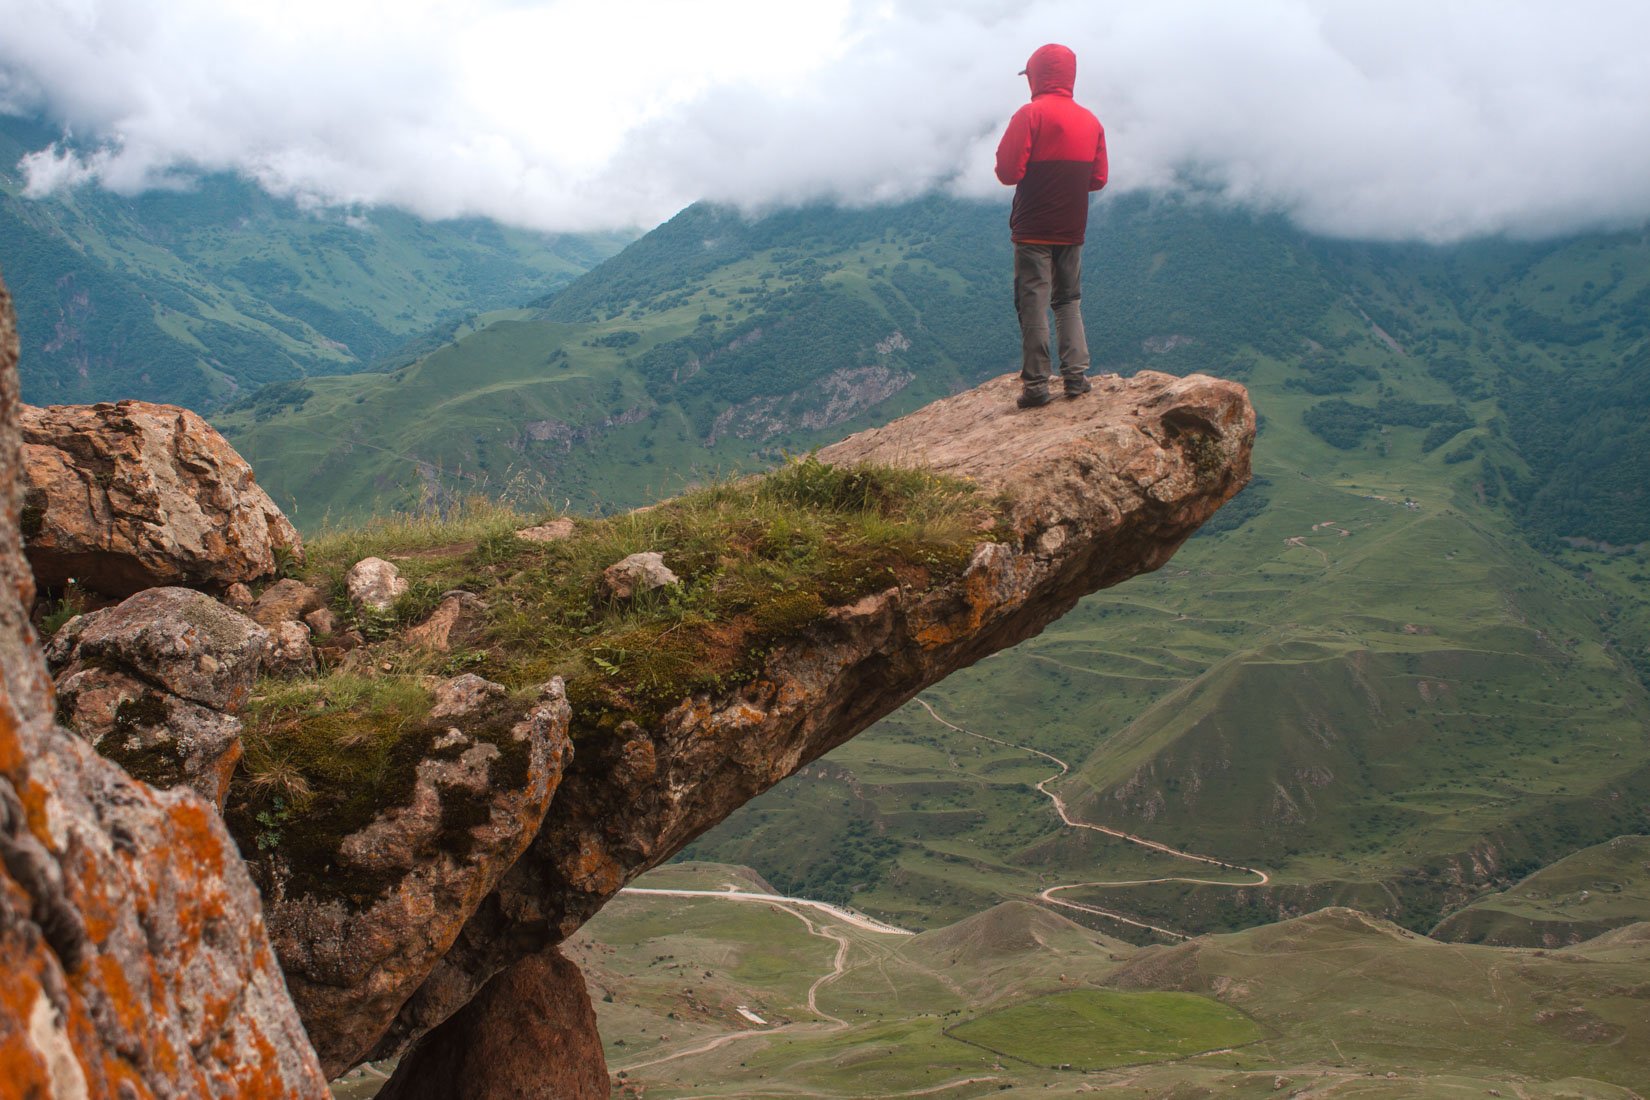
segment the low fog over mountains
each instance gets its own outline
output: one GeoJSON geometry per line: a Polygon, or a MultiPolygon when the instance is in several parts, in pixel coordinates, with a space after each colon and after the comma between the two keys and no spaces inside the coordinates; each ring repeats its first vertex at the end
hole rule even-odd
{"type": "Polygon", "coordinates": [[[22,163],[32,194],[94,182],[122,191],[183,184],[197,171],[238,170],[278,194],[326,204],[397,204],[429,218],[478,213],[518,225],[559,230],[654,224],[697,198],[759,207],[820,198],[862,203],[905,198],[935,187],[974,197],[1001,193],[987,166],[1000,126],[1026,93],[1017,69],[1039,43],[1063,40],[1079,53],[1078,93],[1109,125],[1116,190],[1191,189],[1289,214],[1312,232],[1358,237],[1445,240],[1498,231],[1527,236],[1638,224],[1650,214],[1650,72],[1639,62],[1650,10],[1629,2],[1552,4],[1178,0],[1172,3],[833,1],[779,7],[740,0],[683,5],[663,0],[406,4],[389,20],[377,6],[308,3],[275,7],[204,0],[92,0],[76,5],[0,0],[0,111],[44,115],[70,138],[22,163]]]}

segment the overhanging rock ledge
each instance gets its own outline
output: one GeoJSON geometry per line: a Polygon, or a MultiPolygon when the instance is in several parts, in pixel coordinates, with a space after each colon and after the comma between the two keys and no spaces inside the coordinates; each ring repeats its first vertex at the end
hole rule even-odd
{"type": "Polygon", "coordinates": [[[536,839],[469,919],[452,946],[367,1057],[388,1057],[454,1014],[496,973],[565,939],[629,881],[669,857],[751,798],[865,729],[950,673],[1037,633],[1086,594],[1160,567],[1213,512],[1248,482],[1256,419],[1243,386],[1209,377],[1145,373],[1098,381],[1092,395],[1027,411],[1015,408],[1016,376],[1004,376],[820,451],[821,460],[842,464],[864,461],[915,466],[976,481],[982,491],[1011,498],[1008,537],[981,543],[960,580],[918,593],[893,587],[841,608],[771,655],[758,678],[731,693],[685,698],[651,728],[630,727],[618,736],[579,745],[536,839]]]}

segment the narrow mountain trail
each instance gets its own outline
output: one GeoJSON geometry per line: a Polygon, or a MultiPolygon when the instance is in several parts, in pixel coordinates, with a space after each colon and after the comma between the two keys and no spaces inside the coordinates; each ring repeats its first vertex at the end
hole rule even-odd
{"type": "Polygon", "coordinates": [[[849,1028],[849,1022],[820,1009],[817,998],[820,990],[847,973],[852,942],[848,937],[825,922],[815,920],[801,909],[811,908],[852,927],[879,935],[912,936],[913,932],[825,902],[738,889],[731,885],[721,890],[701,890],[631,887],[621,888],[621,895],[723,899],[737,901],[766,903],[773,909],[782,910],[801,920],[810,934],[837,944],[831,968],[809,986],[806,997],[809,1010],[828,1026],[812,1021],[734,1032],[662,1056],[617,1067],[615,1071],[628,1073],[709,1052],[738,1041],[803,1030],[827,1034],[849,1028]]]}
{"type": "Polygon", "coordinates": [[[1056,766],[1058,771],[1036,784],[1036,789],[1051,801],[1063,824],[1071,828],[1087,829],[1175,857],[1257,876],[1257,882],[1240,883],[1187,876],[1166,876],[1146,879],[1097,881],[1062,884],[1045,889],[1038,894],[1039,899],[1047,903],[1100,916],[1177,939],[1189,938],[1186,933],[1141,921],[1109,909],[1056,897],[1059,892],[1086,888],[1100,889],[1166,882],[1181,882],[1238,889],[1262,886],[1270,882],[1270,874],[1260,869],[1230,863],[1215,857],[1189,852],[1121,830],[1076,820],[1071,815],[1063,798],[1048,787],[1069,775],[1070,767],[1066,762],[1047,752],[965,729],[945,719],[925,699],[917,698],[916,702],[938,723],[957,733],[1042,757],[1056,766]]]}
{"type": "Polygon", "coordinates": [[[893,935],[915,935],[913,931],[882,922],[848,909],[820,901],[752,891],[741,891],[731,886],[721,890],[696,890],[630,887],[626,886],[620,892],[625,894],[691,897],[710,897],[804,906],[816,909],[844,922],[867,931],[893,935]]]}
{"type": "Polygon", "coordinates": [[[1326,569],[1330,564],[1328,556],[1322,549],[1310,545],[1305,542],[1303,536],[1296,536],[1284,539],[1284,544],[1291,547],[1310,550],[1319,555],[1326,569]]]}
{"type": "MultiPolygon", "coordinates": [[[[801,1032],[829,1034],[850,1028],[850,1023],[819,1008],[818,993],[848,972],[854,942],[826,920],[818,920],[804,909],[864,932],[890,936],[911,936],[915,933],[839,906],[811,899],[744,890],[730,884],[721,890],[625,887],[619,893],[636,897],[669,897],[715,899],[762,904],[787,912],[803,922],[809,933],[837,944],[831,967],[808,987],[806,1002],[815,1020],[736,1032],[693,1043],[671,1052],[613,1068],[626,1074],[718,1050],[730,1044],[751,1039],[801,1032]]],[[[1113,828],[1075,820],[1063,798],[1049,787],[1070,773],[1070,765],[1053,754],[965,729],[943,718],[928,701],[917,699],[933,720],[955,732],[1017,751],[1027,752],[1049,761],[1058,770],[1035,785],[1037,790],[1050,800],[1065,827],[1095,831],[1173,857],[1254,875],[1258,881],[1247,883],[1183,876],[1067,883],[1046,888],[1036,896],[1044,903],[1109,919],[1174,939],[1190,938],[1184,932],[1146,922],[1112,910],[1055,896],[1062,891],[1130,886],[1164,882],[1184,882],[1241,889],[1270,883],[1270,874],[1260,869],[1231,864],[1211,856],[1184,851],[1164,843],[1113,828]]],[[[892,1095],[911,1096],[997,1078],[973,1078],[914,1092],[892,1095]]],[[[858,966],[881,962],[874,959],[858,966]]]]}

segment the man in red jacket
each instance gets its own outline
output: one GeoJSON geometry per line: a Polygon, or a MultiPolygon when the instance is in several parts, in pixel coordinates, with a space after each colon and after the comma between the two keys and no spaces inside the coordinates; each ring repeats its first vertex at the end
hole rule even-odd
{"type": "Polygon", "coordinates": [[[1077,397],[1092,390],[1086,375],[1089,358],[1080,310],[1081,249],[1086,228],[1089,194],[1106,185],[1108,169],[1104,130],[1095,116],[1072,99],[1076,67],[1074,52],[1064,46],[1049,43],[1034,51],[1022,75],[1027,75],[1033,99],[1013,115],[996,153],[996,175],[1003,184],[1016,186],[1010,222],[1015,251],[1015,302],[1022,334],[1023,355],[1021,409],[1045,405],[1052,399],[1048,312],[1052,304],[1057,331],[1060,366],[1066,397],[1077,397]]]}

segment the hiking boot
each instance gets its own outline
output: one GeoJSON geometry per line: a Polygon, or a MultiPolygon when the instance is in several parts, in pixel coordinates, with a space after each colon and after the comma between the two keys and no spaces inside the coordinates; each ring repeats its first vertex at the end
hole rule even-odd
{"type": "Polygon", "coordinates": [[[1024,409],[1039,407],[1049,404],[1052,399],[1052,394],[1046,389],[1034,390],[1025,388],[1017,399],[1016,403],[1019,408],[1024,409]]]}
{"type": "Polygon", "coordinates": [[[1092,383],[1086,376],[1076,380],[1067,380],[1064,387],[1064,396],[1069,399],[1079,397],[1092,391],[1092,383]]]}

